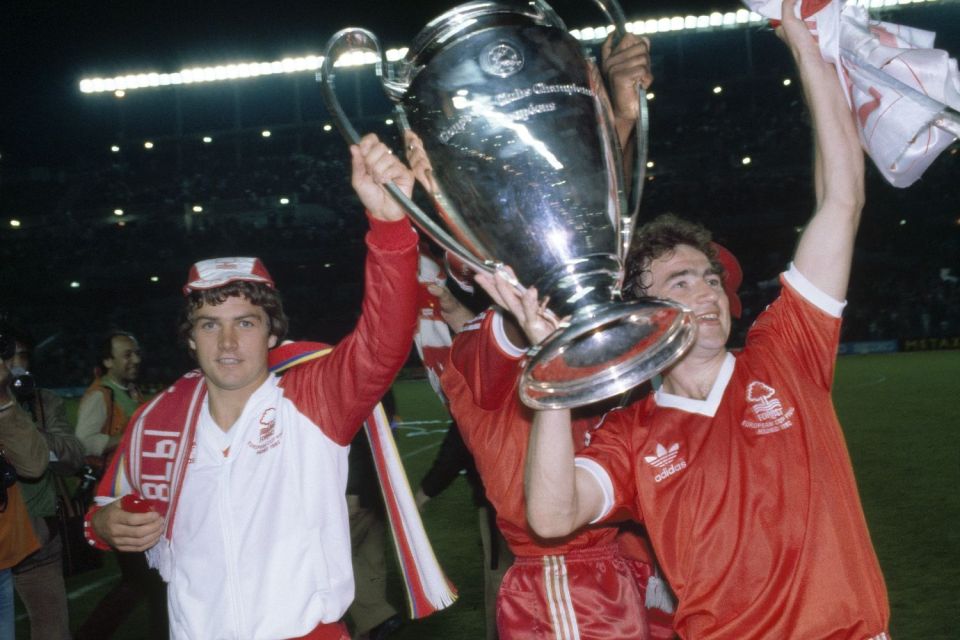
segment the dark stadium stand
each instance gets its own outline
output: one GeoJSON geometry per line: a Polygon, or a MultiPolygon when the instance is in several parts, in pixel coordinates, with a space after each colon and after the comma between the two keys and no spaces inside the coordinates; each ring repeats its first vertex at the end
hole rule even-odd
{"type": "MultiPolygon", "coordinates": [[[[336,132],[323,130],[329,121],[309,74],[220,85],[145,90],[118,100],[109,96],[90,98],[92,129],[88,154],[74,166],[3,170],[0,192],[4,222],[0,244],[1,309],[15,302],[38,336],[52,338],[38,351],[45,372],[58,372],[47,386],[78,386],[90,378],[89,354],[96,335],[111,324],[141,335],[145,348],[145,379],[167,382],[187,364],[185,357],[166,348],[172,335],[180,285],[192,261],[220,254],[262,256],[285,294],[295,336],[335,340],[351,327],[360,296],[363,217],[349,184],[347,148],[336,132]],[[12,216],[22,221],[19,230],[5,226],[12,216]]],[[[704,222],[741,258],[746,276],[742,293],[746,314],[735,326],[741,332],[774,294],[774,277],[784,268],[811,205],[809,135],[796,82],[784,85],[792,70],[783,48],[767,29],[751,28],[665,34],[654,39],[655,98],[651,103],[651,161],[641,212],[644,219],[669,210],[704,222]]],[[[920,183],[904,191],[892,188],[871,168],[845,327],[846,341],[960,336],[960,147],[956,144],[939,158],[920,183]]],[[[357,118],[358,128],[396,139],[388,106],[368,69],[343,74],[345,107],[357,118]]],[[[898,11],[894,20],[940,30],[940,45],[960,54],[960,9],[955,4],[898,11]]]]}

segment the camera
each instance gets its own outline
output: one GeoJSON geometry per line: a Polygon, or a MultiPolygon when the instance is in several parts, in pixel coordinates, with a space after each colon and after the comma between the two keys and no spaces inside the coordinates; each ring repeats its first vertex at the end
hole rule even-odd
{"type": "MultiPolygon", "coordinates": [[[[36,381],[33,375],[28,371],[22,367],[18,366],[10,367],[11,380],[10,378],[10,389],[18,401],[26,400],[33,397],[37,388],[36,381]]],[[[17,340],[13,335],[0,329],[0,358],[6,361],[12,359],[16,354],[17,340]]]]}

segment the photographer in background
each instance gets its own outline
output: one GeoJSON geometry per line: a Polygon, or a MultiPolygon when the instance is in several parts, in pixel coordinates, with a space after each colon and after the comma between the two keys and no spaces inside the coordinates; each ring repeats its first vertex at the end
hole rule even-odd
{"type": "Polygon", "coordinates": [[[70,639],[66,594],[63,575],[63,544],[57,524],[57,498],[54,474],[74,475],[83,465],[83,449],[66,417],[65,407],[61,398],[49,390],[39,388],[30,370],[32,340],[28,333],[8,323],[1,323],[0,328],[1,341],[5,343],[4,366],[8,380],[5,391],[8,400],[0,399],[4,405],[13,402],[3,413],[4,419],[24,430],[32,429],[41,435],[46,444],[49,466],[39,477],[19,476],[18,482],[41,548],[13,567],[15,588],[24,604],[30,619],[31,638],[70,639]]]}
{"type": "Polygon", "coordinates": [[[132,334],[122,331],[112,331],[104,337],[99,347],[96,379],[86,391],[81,401],[78,411],[76,434],[83,444],[88,462],[98,474],[109,464],[109,459],[116,448],[131,416],[143,402],[143,398],[135,383],[139,375],[141,356],[139,344],[132,334]]]}

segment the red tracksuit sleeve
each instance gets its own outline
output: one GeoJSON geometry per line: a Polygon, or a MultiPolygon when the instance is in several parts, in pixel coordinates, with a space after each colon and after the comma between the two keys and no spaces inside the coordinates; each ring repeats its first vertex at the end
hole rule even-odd
{"type": "Polygon", "coordinates": [[[375,405],[386,392],[409,355],[415,329],[417,310],[417,235],[407,220],[385,222],[370,218],[371,228],[365,239],[368,249],[365,271],[365,290],[360,319],[354,330],[334,347],[328,356],[297,367],[285,375],[280,383],[285,393],[301,411],[322,429],[327,436],[342,445],[348,445],[375,405]]]}

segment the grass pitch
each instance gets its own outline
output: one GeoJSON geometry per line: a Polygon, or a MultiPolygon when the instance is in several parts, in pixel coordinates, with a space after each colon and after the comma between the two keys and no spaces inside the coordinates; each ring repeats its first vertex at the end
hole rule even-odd
{"type": "MultiPolygon", "coordinates": [[[[960,419],[960,351],[842,357],[839,362],[834,394],[838,413],[846,434],[874,544],[887,581],[892,612],[891,634],[896,639],[950,639],[960,637],[960,419]]],[[[465,481],[461,479],[424,507],[423,519],[441,564],[459,590],[460,598],[453,606],[426,619],[409,623],[394,636],[398,640],[484,638],[481,556],[476,516],[465,481]]],[[[400,381],[395,387],[401,426],[397,443],[414,489],[428,468],[446,429],[445,412],[425,381],[400,381]]],[[[81,622],[118,575],[110,558],[102,569],[67,580],[73,626],[81,622]]],[[[145,611],[135,611],[116,637],[134,639],[144,637],[145,611]]],[[[391,566],[391,589],[395,606],[405,611],[395,566],[391,566]]],[[[27,623],[18,607],[17,639],[29,638],[27,623]]]]}

